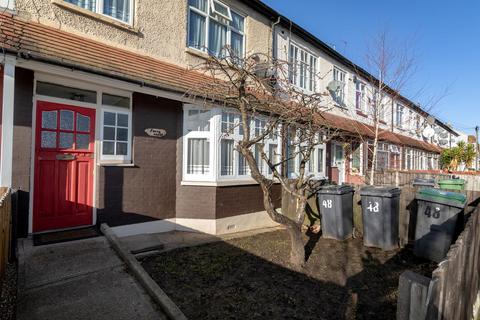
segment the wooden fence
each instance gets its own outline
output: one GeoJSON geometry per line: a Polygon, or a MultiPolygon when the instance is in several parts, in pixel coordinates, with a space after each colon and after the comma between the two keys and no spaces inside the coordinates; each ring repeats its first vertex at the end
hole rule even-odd
{"type": "Polygon", "coordinates": [[[437,172],[411,171],[391,171],[387,171],[377,172],[374,177],[374,185],[395,185],[401,187],[411,185],[412,181],[416,178],[426,178],[438,180],[452,178],[452,176],[455,176],[465,180],[466,182],[466,190],[475,191],[480,191],[480,175],[464,174],[458,173],[452,174],[437,172]]]}
{"type": "Polygon", "coordinates": [[[10,249],[11,251],[12,225],[12,218],[11,195],[11,190],[7,188],[0,188],[0,253],[0,284],[3,277],[5,270],[6,265],[9,261],[11,254],[10,249]]]}
{"type": "Polygon", "coordinates": [[[474,307],[480,287],[480,277],[479,273],[480,263],[480,208],[477,208],[470,216],[464,230],[455,243],[450,249],[445,260],[440,263],[437,269],[433,272],[428,294],[426,319],[447,319],[455,320],[472,319],[474,311],[474,307]]]}

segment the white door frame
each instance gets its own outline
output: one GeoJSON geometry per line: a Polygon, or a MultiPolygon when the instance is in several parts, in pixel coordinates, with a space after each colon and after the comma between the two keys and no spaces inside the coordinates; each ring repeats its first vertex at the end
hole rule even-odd
{"type": "Polygon", "coordinates": [[[339,179],[338,183],[341,184],[345,183],[346,173],[345,166],[346,162],[345,155],[345,151],[342,144],[336,142],[332,142],[332,146],[331,150],[332,154],[332,159],[331,163],[332,167],[337,167],[339,172],[339,179]],[[336,147],[340,147],[342,151],[343,156],[339,166],[339,163],[336,158],[336,147]]]}
{"type": "MultiPolygon", "coordinates": [[[[31,153],[30,176],[29,214],[28,231],[30,235],[33,231],[33,201],[34,197],[35,157],[35,138],[37,101],[43,101],[81,107],[95,109],[96,111],[94,159],[93,184],[93,196],[92,225],[97,224],[97,209],[99,201],[97,191],[99,187],[98,182],[98,172],[100,167],[99,162],[100,158],[99,153],[99,143],[101,136],[102,125],[101,122],[102,98],[102,92],[106,91],[111,94],[128,95],[130,98],[130,111],[132,111],[132,92],[128,92],[114,88],[106,87],[99,84],[95,84],[60,76],[36,72],[34,76],[33,94],[32,117],[32,140],[31,153]],[[89,103],[59,98],[47,96],[37,95],[36,92],[37,81],[41,81],[88,90],[97,91],[97,103],[89,103]]],[[[48,232],[54,231],[50,229],[48,232]]]]}

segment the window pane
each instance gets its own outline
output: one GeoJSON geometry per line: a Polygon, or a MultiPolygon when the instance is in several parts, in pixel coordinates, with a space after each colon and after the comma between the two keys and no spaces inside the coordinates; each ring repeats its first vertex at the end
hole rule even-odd
{"type": "Polygon", "coordinates": [[[198,9],[204,12],[207,12],[207,0],[189,0],[189,5],[198,9]]]}
{"type": "Polygon", "coordinates": [[[227,32],[227,27],[217,22],[210,20],[209,39],[209,53],[216,56],[221,56],[224,54],[223,50],[226,44],[227,32]]]}
{"type": "Polygon", "coordinates": [[[77,134],[76,137],[76,150],[85,150],[89,149],[90,135],[88,134],[77,134]]]}
{"type": "Polygon", "coordinates": [[[47,129],[56,129],[57,127],[57,111],[42,111],[42,128],[47,129]]]}
{"type": "Polygon", "coordinates": [[[249,167],[244,156],[240,153],[238,153],[238,168],[239,166],[238,173],[240,175],[248,175],[249,173],[249,167]]]}
{"type": "Polygon", "coordinates": [[[114,142],[108,142],[104,141],[102,145],[103,145],[102,155],[114,155],[114,146],[115,146],[114,142]]]}
{"type": "Polygon", "coordinates": [[[116,114],[111,112],[104,112],[104,125],[108,125],[115,126],[116,122],[115,120],[116,118],[116,114]]]}
{"type": "Polygon", "coordinates": [[[92,103],[96,103],[97,99],[97,92],[93,91],[86,90],[75,88],[54,84],[43,82],[37,82],[36,89],[36,93],[40,95],[55,97],[72,100],[85,102],[92,103]]]}
{"type": "Polygon", "coordinates": [[[187,168],[187,174],[207,174],[209,171],[209,143],[207,139],[189,139],[188,142],[187,168]]]}
{"type": "Polygon", "coordinates": [[[221,142],[221,175],[233,175],[233,151],[234,141],[232,140],[227,140],[223,139],[221,142]]]}
{"type": "Polygon", "coordinates": [[[115,128],[113,127],[104,127],[103,135],[103,139],[106,140],[115,140],[115,128]]]}
{"type": "Polygon", "coordinates": [[[102,94],[102,103],[103,105],[112,106],[123,108],[130,108],[130,98],[128,97],[119,96],[107,94],[103,93],[105,94],[102,94]]]}
{"type": "Polygon", "coordinates": [[[79,114],[77,114],[77,131],[88,132],[90,131],[90,117],[79,114]]]}
{"type": "Polygon", "coordinates": [[[123,21],[125,22],[129,22],[130,8],[129,9],[130,4],[130,0],[102,0],[104,1],[104,5],[103,12],[104,14],[123,21]]]}
{"type": "MultiPolygon", "coordinates": [[[[274,165],[278,163],[279,161],[278,157],[280,156],[277,153],[277,145],[275,144],[271,144],[270,143],[269,148],[268,156],[270,160],[274,165]]],[[[268,173],[272,175],[272,171],[269,166],[268,169],[268,173]]]]}
{"type": "Polygon", "coordinates": [[[318,149],[317,165],[317,169],[319,173],[321,173],[323,172],[324,154],[324,150],[322,149],[318,149]]]}
{"type": "Polygon", "coordinates": [[[242,58],[243,58],[243,36],[235,32],[231,32],[231,48],[235,55],[235,57],[242,58]]]}
{"type": "Polygon", "coordinates": [[[313,150],[310,155],[310,158],[308,163],[308,167],[309,173],[316,173],[315,166],[315,153],[313,150]]]}
{"type": "Polygon", "coordinates": [[[190,11],[189,32],[189,46],[195,48],[203,50],[205,49],[206,25],[206,18],[193,11],[190,11]]]}
{"type": "Polygon", "coordinates": [[[222,15],[226,17],[229,17],[229,11],[228,7],[224,5],[217,1],[213,0],[213,7],[214,11],[215,11],[222,15]]]}
{"type": "Polygon", "coordinates": [[[66,2],[71,3],[83,8],[91,11],[95,11],[96,5],[96,1],[94,0],[65,0],[66,2]]]}
{"type": "Polygon", "coordinates": [[[128,151],[128,147],[127,149],[128,144],[126,143],[121,142],[117,142],[116,145],[116,155],[127,155],[128,151]]]}
{"type": "Polygon", "coordinates": [[[232,15],[232,19],[231,26],[235,29],[241,32],[245,31],[244,30],[244,17],[241,16],[232,11],[231,13],[232,15]]]}
{"type": "Polygon", "coordinates": [[[119,141],[128,141],[128,129],[121,128],[117,128],[117,133],[116,140],[119,141]]]}
{"type": "Polygon", "coordinates": [[[210,129],[210,122],[209,122],[211,114],[209,110],[188,110],[187,115],[187,123],[185,124],[187,131],[209,131],[210,129]]]}
{"type": "Polygon", "coordinates": [[[117,126],[124,127],[128,127],[128,115],[124,114],[117,114],[117,126]]]}
{"type": "Polygon", "coordinates": [[[44,131],[42,131],[41,134],[41,147],[44,148],[56,148],[56,132],[44,131]]]}
{"type": "Polygon", "coordinates": [[[59,148],[64,149],[72,149],[73,147],[74,134],[72,133],[70,133],[60,132],[59,139],[59,148]]]}
{"type": "Polygon", "coordinates": [[[65,110],[61,110],[60,113],[60,129],[64,130],[68,130],[73,131],[74,127],[74,122],[73,117],[74,119],[74,113],[73,111],[65,110]]]}

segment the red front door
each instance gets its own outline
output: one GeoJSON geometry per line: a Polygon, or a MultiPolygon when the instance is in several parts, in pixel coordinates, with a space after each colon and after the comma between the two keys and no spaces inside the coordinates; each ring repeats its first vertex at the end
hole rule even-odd
{"type": "Polygon", "coordinates": [[[37,102],[37,110],[35,140],[35,166],[34,189],[33,222],[33,232],[39,232],[49,230],[67,228],[92,224],[93,182],[95,127],[95,110],[48,102],[37,102]]]}

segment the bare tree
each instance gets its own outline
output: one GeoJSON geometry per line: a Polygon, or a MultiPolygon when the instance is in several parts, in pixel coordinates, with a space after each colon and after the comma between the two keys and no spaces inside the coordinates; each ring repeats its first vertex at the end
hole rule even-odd
{"type": "Polygon", "coordinates": [[[303,224],[307,200],[314,190],[313,175],[309,173],[308,166],[316,147],[339,135],[337,130],[329,127],[322,114],[329,109],[324,100],[325,93],[308,93],[291,84],[288,77],[288,72],[297,67],[284,62],[275,61],[265,54],[250,54],[244,59],[237,59],[231,50],[226,50],[225,57],[212,57],[194,69],[204,72],[211,80],[193,88],[187,94],[194,99],[201,99],[204,104],[220,105],[227,109],[232,109],[240,115],[240,121],[236,125],[242,129],[243,136],[234,147],[248,164],[252,178],[258,183],[263,193],[263,203],[266,211],[272,220],[287,227],[291,240],[290,260],[293,266],[300,269],[305,263],[305,251],[301,228],[303,224]],[[281,184],[282,190],[296,199],[296,213],[292,216],[287,216],[276,208],[271,187],[277,183],[281,184]],[[288,141],[288,153],[283,147],[281,154],[265,149],[265,141],[277,135],[284,141],[288,141]],[[289,179],[286,173],[288,163],[297,158],[298,166],[295,179],[289,179]],[[260,125],[252,127],[252,119],[259,121],[260,125]]]}

